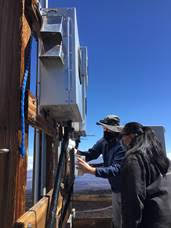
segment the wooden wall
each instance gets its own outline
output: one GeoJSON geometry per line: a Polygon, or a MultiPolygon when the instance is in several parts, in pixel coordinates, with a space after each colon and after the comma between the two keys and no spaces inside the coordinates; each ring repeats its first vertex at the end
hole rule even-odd
{"type": "Polygon", "coordinates": [[[13,223],[15,219],[16,195],[17,180],[16,179],[17,167],[19,163],[19,154],[18,149],[19,145],[18,136],[19,125],[20,115],[20,97],[21,55],[21,51],[22,39],[21,35],[22,27],[22,20],[23,4],[22,0],[13,1],[9,0],[1,0],[0,3],[0,149],[5,148],[9,149],[9,153],[0,153],[0,219],[0,228],[11,228],[13,223]]]}

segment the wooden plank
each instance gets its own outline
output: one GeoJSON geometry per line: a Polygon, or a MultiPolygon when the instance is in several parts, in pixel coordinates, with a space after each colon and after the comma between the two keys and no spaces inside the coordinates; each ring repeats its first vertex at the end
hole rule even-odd
{"type": "Polygon", "coordinates": [[[36,97],[33,96],[29,90],[28,95],[28,110],[27,123],[31,125],[33,126],[31,127],[37,128],[41,130],[44,130],[46,134],[51,136],[53,137],[55,136],[57,132],[55,123],[50,117],[46,117],[46,118],[42,115],[38,114],[37,105],[37,101],[36,97]]]}
{"type": "MultiPolygon", "coordinates": [[[[44,197],[28,211],[18,219],[16,223],[16,227],[28,227],[28,224],[31,224],[32,226],[32,228],[45,228],[47,215],[52,195],[52,190],[47,194],[48,195],[44,197]]],[[[59,195],[58,205],[57,212],[57,217],[61,216],[60,215],[60,213],[62,206],[62,197],[60,193],[59,195]]]]}
{"type": "Polygon", "coordinates": [[[37,114],[37,102],[36,97],[35,97],[30,93],[32,92],[29,92],[28,97],[28,119],[33,119],[33,121],[36,120],[37,114]]]}
{"type": "Polygon", "coordinates": [[[29,108],[29,111],[27,123],[31,125],[32,127],[42,130],[44,130],[47,135],[54,137],[57,133],[55,125],[50,122],[52,121],[44,119],[42,116],[38,115],[36,116],[36,120],[34,117],[35,115],[32,110],[31,112],[29,108]]]}
{"type": "Polygon", "coordinates": [[[49,201],[47,197],[45,199],[45,197],[41,199],[38,204],[37,204],[27,212],[20,218],[17,221],[17,225],[21,225],[22,223],[22,227],[28,227],[28,224],[31,224],[32,226],[32,228],[41,228],[45,227],[46,221],[47,211],[49,202],[48,204],[48,200],[49,201]]]}
{"type": "Polygon", "coordinates": [[[46,134],[47,134],[53,137],[56,135],[57,131],[56,132],[56,127],[54,123],[52,123],[51,119],[46,119],[39,115],[38,114],[35,121],[33,118],[29,118],[28,121],[29,124],[36,128],[41,129],[39,130],[44,130],[46,134]]]}

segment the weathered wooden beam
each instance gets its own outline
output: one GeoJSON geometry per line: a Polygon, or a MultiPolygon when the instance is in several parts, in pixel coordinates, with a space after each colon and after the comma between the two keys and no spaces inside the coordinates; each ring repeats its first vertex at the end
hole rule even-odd
{"type": "MultiPolygon", "coordinates": [[[[49,206],[52,196],[52,190],[47,194],[48,195],[44,197],[28,211],[17,220],[16,224],[16,228],[26,227],[30,224],[32,228],[45,228],[46,222],[49,206]]],[[[60,193],[59,195],[57,213],[57,217],[59,217],[62,206],[62,197],[60,193]]]]}
{"type": "Polygon", "coordinates": [[[25,15],[29,24],[33,34],[34,34],[35,37],[39,37],[40,35],[40,30],[42,23],[42,18],[39,11],[38,4],[38,0],[25,0],[26,4],[25,5],[25,15]]]}
{"type": "Polygon", "coordinates": [[[28,120],[32,120],[35,121],[37,116],[37,102],[36,97],[35,97],[30,93],[32,92],[29,92],[28,97],[28,120]]]}
{"type": "MultiPolygon", "coordinates": [[[[38,115],[36,118],[37,119],[35,119],[31,117],[31,119],[29,116],[27,123],[31,125],[32,127],[42,130],[44,130],[47,135],[54,137],[56,135],[56,131],[55,127],[52,126],[49,121],[45,120],[45,119],[38,115]]],[[[30,113],[29,115],[31,115],[30,113]]]]}
{"type": "Polygon", "coordinates": [[[38,115],[37,112],[37,101],[35,97],[29,92],[28,95],[28,112],[27,123],[31,125],[35,128],[37,128],[41,130],[44,130],[47,135],[49,135],[53,137],[55,136],[57,132],[55,123],[52,119],[43,117],[42,115],[38,115]]]}

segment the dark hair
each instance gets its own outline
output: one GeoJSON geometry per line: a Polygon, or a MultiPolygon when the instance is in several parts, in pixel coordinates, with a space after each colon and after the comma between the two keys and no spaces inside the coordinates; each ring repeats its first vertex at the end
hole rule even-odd
{"type": "Polygon", "coordinates": [[[128,151],[126,153],[127,157],[129,154],[136,153],[140,153],[159,170],[162,175],[166,174],[167,171],[169,166],[169,160],[166,155],[159,140],[154,132],[150,127],[146,127],[136,122],[131,122],[127,124],[126,124],[123,130],[123,134],[135,134],[135,136],[131,143],[130,143],[128,151]]]}
{"type": "Polygon", "coordinates": [[[139,135],[143,133],[143,125],[139,124],[141,123],[135,122],[131,122],[127,123],[124,127],[122,131],[122,134],[137,134],[139,135]]]}

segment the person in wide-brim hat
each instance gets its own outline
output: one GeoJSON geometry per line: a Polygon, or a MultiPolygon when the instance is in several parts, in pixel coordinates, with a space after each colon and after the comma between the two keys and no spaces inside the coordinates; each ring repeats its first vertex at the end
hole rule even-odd
{"type": "Polygon", "coordinates": [[[97,124],[103,127],[103,137],[95,143],[95,145],[87,151],[82,151],[78,150],[77,153],[86,157],[86,161],[82,160],[83,159],[78,158],[79,164],[78,162],[79,167],[83,172],[92,174],[97,177],[106,178],[108,179],[112,190],[112,218],[113,227],[121,228],[121,208],[120,185],[120,170],[122,161],[124,158],[125,152],[122,145],[119,140],[120,132],[122,128],[120,125],[120,118],[115,115],[108,115],[103,119],[98,121],[97,124]],[[104,162],[102,167],[93,167],[86,162],[91,161],[89,160],[97,159],[101,154],[104,162]]]}

